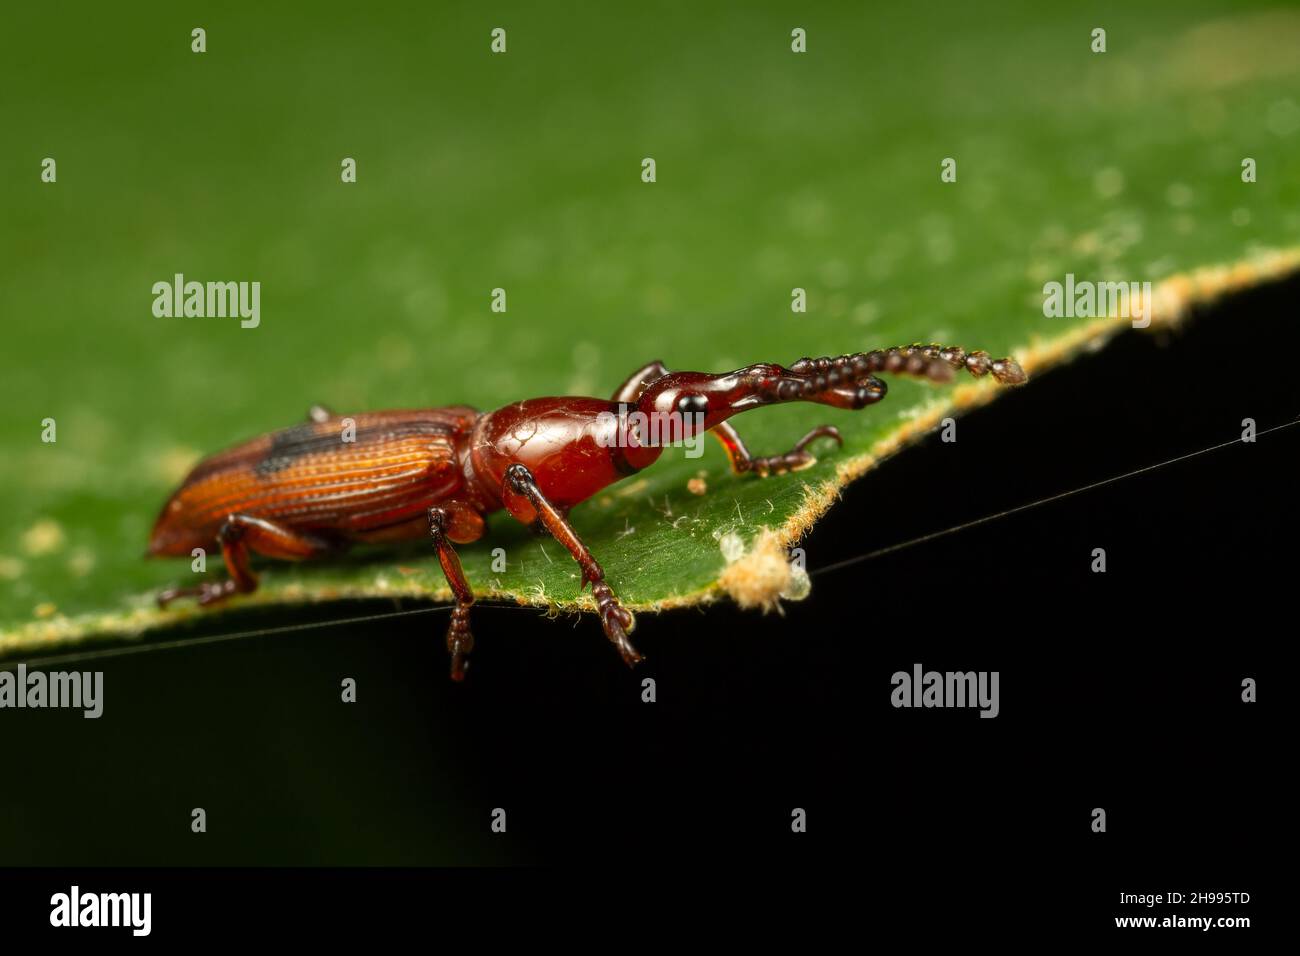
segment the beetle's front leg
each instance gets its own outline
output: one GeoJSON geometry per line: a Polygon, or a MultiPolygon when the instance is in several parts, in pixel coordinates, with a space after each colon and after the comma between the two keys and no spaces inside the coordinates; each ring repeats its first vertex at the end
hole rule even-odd
{"type": "Polygon", "coordinates": [[[568,550],[582,570],[582,582],[580,588],[590,583],[605,634],[616,647],[627,664],[633,667],[644,658],[629,641],[627,633],[635,623],[631,613],[621,606],[605,579],[604,571],[559,510],[547,500],[538,487],[526,466],[516,462],[505,471],[505,484],[510,491],[525,498],[536,512],[539,521],[554,538],[568,550]]]}
{"type": "Polygon", "coordinates": [[[820,426],[810,431],[798,441],[790,451],[779,455],[755,457],[750,453],[739,435],[730,423],[724,421],[710,430],[721,442],[728,456],[732,471],[736,474],[751,472],[763,477],[801,470],[815,464],[816,458],[805,449],[817,437],[830,437],[842,446],[842,437],[834,426],[820,426]]]}

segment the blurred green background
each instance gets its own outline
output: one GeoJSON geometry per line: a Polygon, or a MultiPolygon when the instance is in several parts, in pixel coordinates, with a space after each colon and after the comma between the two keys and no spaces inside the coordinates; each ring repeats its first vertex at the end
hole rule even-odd
{"type": "MultiPolygon", "coordinates": [[[[949,340],[1001,354],[1067,333],[1071,323],[1042,317],[1041,284],[1065,275],[1156,281],[1200,265],[1235,261],[1294,246],[1300,233],[1300,10],[1264,3],[1097,4],[1078,10],[1037,4],[683,4],[319,4],[292,12],[259,4],[20,5],[8,7],[0,37],[0,316],[5,324],[0,412],[0,628],[70,619],[77,634],[105,623],[82,615],[144,608],[153,589],[189,575],[185,563],[141,560],[149,528],[168,491],[198,455],[300,419],[313,401],[348,410],[468,403],[487,409],[545,393],[608,394],[629,371],[655,357],[674,367],[710,370],[923,340],[949,340]],[[180,272],[190,279],[261,281],[261,327],[243,331],[236,319],[155,319],[151,286],[180,272]],[[807,288],[808,314],[790,313],[791,288],[807,288]],[[939,182],[941,158],[958,159],[958,183],[939,182]],[[1241,157],[1258,160],[1259,183],[1240,182],[1241,157]],[[507,29],[507,54],[488,51],[493,27],[507,29]],[[357,159],[358,182],[340,183],[342,158],[357,159]],[[57,184],[40,182],[42,158],[57,159],[57,184]],[[58,444],[39,441],[45,417],[58,420],[58,444]],[[792,28],[807,30],[808,53],[790,52],[792,28]],[[190,52],[193,27],[207,29],[207,53],[190,52]],[[507,289],[508,313],[489,310],[494,287],[507,289]],[[657,183],[640,182],[642,158],[657,160],[657,183]],[[1107,53],[1089,51],[1095,26],[1107,29],[1107,53]]],[[[633,489],[581,508],[574,520],[628,601],[654,601],[706,588],[724,564],[714,535],[782,521],[838,462],[869,449],[938,393],[898,382],[885,405],[859,416],[793,406],[738,420],[755,452],[781,452],[808,426],[830,420],[845,432],[848,447],[803,475],[763,483],[733,480],[715,446],[697,463],[676,454],[633,489]],[[703,466],[712,492],[698,499],[684,485],[703,466]]],[[[500,521],[489,538],[462,555],[472,582],[564,600],[578,589],[572,562],[500,521]],[[509,572],[489,572],[490,547],[509,550],[509,572]]],[[[420,549],[396,558],[266,571],[268,595],[442,588],[434,560],[420,549]]]]}

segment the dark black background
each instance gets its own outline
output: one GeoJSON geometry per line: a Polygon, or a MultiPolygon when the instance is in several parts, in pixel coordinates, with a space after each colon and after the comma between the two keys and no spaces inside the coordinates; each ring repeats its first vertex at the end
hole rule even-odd
{"type": "MultiPolygon", "coordinates": [[[[1112,917],[1153,911],[1117,905],[1120,892],[1250,891],[1250,905],[1213,908],[1212,915],[1250,915],[1257,928],[1269,895],[1264,875],[1279,863],[1280,703],[1288,687],[1276,650],[1293,630],[1297,426],[819,576],[818,567],[1240,437],[1244,417],[1266,430],[1300,414],[1291,347],[1299,281],[1256,290],[1198,315],[1176,333],[1131,333],[959,420],[955,444],[933,437],[857,482],[804,544],[815,590],[778,617],[724,607],[639,618],[636,641],[649,660],[637,673],[626,671],[591,619],[550,621],[518,608],[476,608],[474,670],[464,687],[445,680],[444,611],[100,660],[108,695],[104,719],[13,711],[4,720],[3,865],[428,865],[535,863],[571,867],[586,907],[616,912],[739,889],[777,895],[817,889],[826,905],[871,921],[932,929],[967,916],[997,935],[1025,920],[1071,933],[1114,930],[1112,917]],[[933,670],[999,670],[1002,713],[892,709],[890,676],[918,662],[933,670]],[[337,687],[345,675],[358,679],[359,703],[341,706],[337,687]],[[189,809],[207,809],[209,833],[190,833],[189,809]],[[507,809],[508,833],[489,832],[491,808],[507,809]],[[1258,679],[1260,702],[1241,702],[1242,678],[1258,679]],[[791,833],[791,808],[807,809],[808,833],[791,833]],[[1106,808],[1108,832],[1091,833],[1091,808],[1106,808]],[[656,678],[658,702],[642,703],[640,680],[656,678]],[[1094,547],[1106,548],[1108,572],[1090,571],[1094,547]]],[[[371,898],[422,892],[469,905],[483,878],[419,870],[338,875],[218,873],[216,886],[351,900],[361,919],[371,898]]],[[[184,893],[198,878],[132,873],[99,888],[151,887],[159,927],[212,906],[184,893]]],[[[91,889],[115,874],[77,870],[15,876],[45,921],[48,894],[76,879],[91,889]]],[[[369,604],[258,617],[258,626],[392,610],[369,604]]],[[[494,882],[488,894],[536,892],[546,878],[494,882]]]]}

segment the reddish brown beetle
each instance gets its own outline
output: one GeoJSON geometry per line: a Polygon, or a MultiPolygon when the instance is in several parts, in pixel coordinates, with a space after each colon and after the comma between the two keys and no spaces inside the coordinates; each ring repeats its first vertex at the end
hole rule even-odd
{"type": "Polygon", "coordinates": [[[939,345],[915,345],[830,358],[801,359],[790,367],[760,363],[726,374],[670,372],[657,360],[636,371],[609,400],[579,397],[545,397],[517,402],[487,414],[462,406],[351,415],[354,432],[349,441],[344,420],[316,406],[305,424],[266,435],[200,461],[164,507],[150,537],[150,555],[190,556],[192,549],[220,544],[229,579],[162,592],[159,604],[190,594],[206,605],[258,586],[249,565],[251,552],[278,559],[303,560],[338,552],[354,542],[383,542],[429,535],[456,600],[447,636],[452,679],[461,680],[473,642],[468,617],[474,597],[451,543],[472,543],[485,533],[485,516],[503,507],[520,522],[546,530],[569,551],[582,570],[582,587],[590,584],[604,630],[630,666],[642,659],[627,637],[633,618],[617,601],[600,566],[568,522],[568,511],[602,489],[657,461],[665,442],[647,437],[645,422],[661,421],[679,440],[710,430],[723,444],[735,473],[751,471],[763,477],[809,467],[815,460],[806,448],[818,436],[841,441],[837,429],[826,425],[810,431],[786,454],[754,458],[727,419],[745,410],[788,401],[806,401],[856,410],[883,399],[887,388],[873,373],[884,372],[948,381],[959,368],[1012,385],[1026,380],[1017,362],[939,345]]]}

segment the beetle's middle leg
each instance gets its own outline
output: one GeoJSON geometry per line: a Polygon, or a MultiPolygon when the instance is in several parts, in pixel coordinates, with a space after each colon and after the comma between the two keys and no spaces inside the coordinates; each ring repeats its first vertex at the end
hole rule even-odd
{"type": "Polygon", "coordinates": [[[447,511],[439,507],[431,507],[428,512],[429,533],[437,551],[440,565],[456,599],[446,637],[447,648],[451,656],[450,674],[451,680],[460,681],[464,679],[466,666],[465,657],[473,650],[474,640],[469,625],[469,613],[474,600],[474,595],[464,575],[462,567],[448,537],[449,516],[447,511]]]}
{"type": "Polygon", "coordinates": [[[337,549],[336,544],[328,539],[263,519],[241,514],[233,514],[221,526],[217,535],[229,576],[223,581],[206,581],[198,585],[166,589],[156,597],[161,607],[182,596],[197,596],[199,605],[208,605],[222,600],[236,593],[248,593],[257,589],[258,581],[250,567],[250,551],[269,557],[285,560],[305,560],[321,556],[337,549]]]}
{"type": "Polygon", "coordinates": [[[581,588],[590,583],[605,634],[616,646],[627,665],[634,666],[644,658],[628,639],[627,632],[633,625],[633,618],[630,612],[623,608],[605,580],[604,571],[561,512],[546,498],[536,484],[527,467],[519,462],[508,467],[504,475],[506,487],[527,500],[537,514],[537,518],[550,534],[569,551],[582,570],[581,588]]]}

